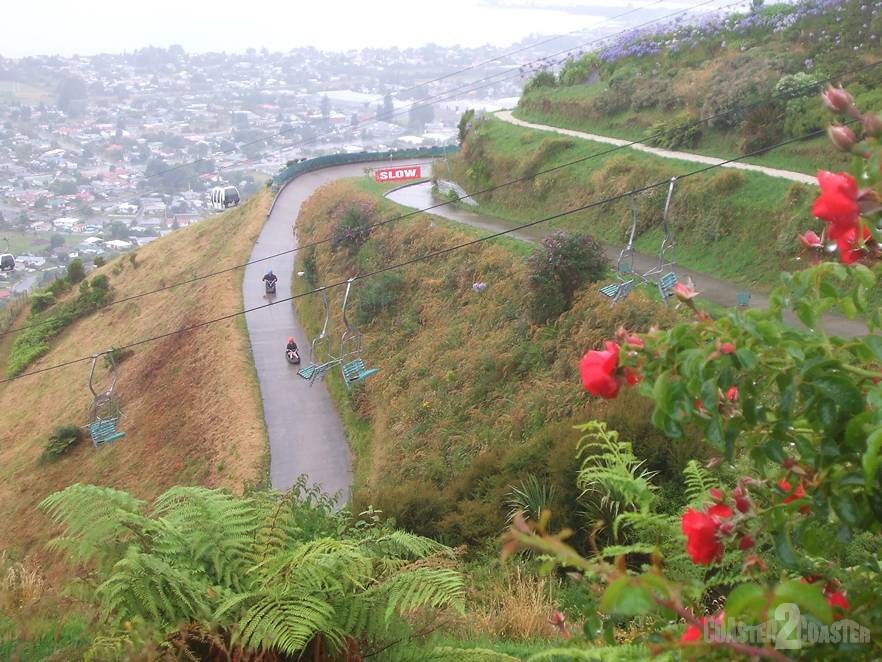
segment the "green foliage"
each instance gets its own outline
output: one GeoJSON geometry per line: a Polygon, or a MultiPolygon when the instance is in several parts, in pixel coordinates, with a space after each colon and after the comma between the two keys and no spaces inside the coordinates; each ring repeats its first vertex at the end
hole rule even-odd
{"type": "Polygon", "coordinates": [[[45,310],[54,305],[56,299],[52,292],[36,292],[32,294],[30,298],[31,304],[31,309],[32,313],[37,313],[45,310]]]}
{"type": "Polygon", "coordinates": [[[653,146],[674,150],[697,147],[703,136],[702,123],[694,120],[687,115],[681,114],[668,121],[662,121],[655,124],[645,132],[648,138],[647,143],[653,146]]]}
{"type": "Polygon", "coordinates": [[[428,614],[463,609],[464,586],[458,573],[444,566],[452,551],[437,543],[381,525],[375,517],[359,521],[336,509],[333,500],[307,487],[303,476],[286,496],[258,493],[242,498],[217,490],[176,486],[156,499],[151,507],[121,491],[77,484],[47,498],[41,506],[65,531],[53,546],[64,550],[73,564],[89,564],[97,579],[94,598],[108,633],[121,637],[148,636],[158,643],[174,637],[186,645],[191,634],[185,623],[198,623],[206,632],[250,652],[269,651],[288,656],[339,655],[345,650],[365,656],[404,642],[411,648],[419,634],[408,624],[408,615],[419,610],[428,614]]]}
{"type": "Polygon", "coordinates": [[[86,275],[83,263],[81,259],[75,257],[68,265],[66,274],[66,278],[69,283],[74,284],[78,283],[84,279],[86,275]]]}
{"type": "Polygon", "coordinates": [[[106,261],[104,257],[99,255],[96,255],[93,259],[93,263],[96,268],[100,268],[106,264],[106,261]]]}
{"type": "Polygon", "coordinates": [[[317,287],[319,280],[316,261],[316,251],[315,246],[310,246],[303,251],[301,259],[302,270],[304,271],[304,276],[311,287],[317,287]]]}
{"type": "Polygon", "coordinates": [[[529,281],[532,297],[530,311],[532,319],[538,323],[544,323],[555,318],[571,307],[575,291],[587,282],[594,282],[600,279],[608,269],[608,261],[600,244],[589,235],[578,233],[557,232],[544,238],[528,260],[529,270],[529,281]]]}
{"type": "Polygon", "coordinates": [[[371,232],[372,215],[370,210],[366,206],[353,204],[347,207],[343,213],[341,218],[331,229],[331,245],[333,251],[343,247],[352,255],[356,254],[369,237],[371,232]]]}
{"type": "Polygon", "coordinates": [[[549,71],[541,71],[528,81],[524,88],[524,94],[528,94],[531,92],[540,88],[546,88],[555,87],[557,84],[557,80],[555,74],[549,71]]]}
{"type": "Polygon", "coordinates": [[[467,109],[462,115],[458,123],[458,140],[460,145],[462,146],[472,126],[472,123],[475,117],[475,109],[467,109]]]}
{"type": "Polygon", "coordinates": [[[600,65],[600,61],[596,54],[592,53],[587,53],[579,58],[568,60],[565,64],[559,75],[559,81],[562,86],[570,86],[587,84],[592,82],[598,76],[600,65]]]}
{"type": "Polygon", "coordinates": [[[377,277],[369,279],[363,284],[359,294],[355,318],[358,324],[367,325],[378,316],[389,314],[395,307],[404,292],[404,281],[397,272],[386,272],[377,277]]]}
{"type": "Polygon", "coordinates": [[[57,278],[47,287],[47,291],[57,297],[66,292],[70,289],[70,284],[66,278],[57,278]]]}
{"type": "MultiPolygon", "coordinates": [[[[29,319],[29,328],[18,334],[9,354],[7,365],[7,375],[12,376],[20,374],[32,362],[49,351],[51,340],[70,324],[80,318],[91,314],[108,303],[112,295],[107,277],[100,274],[90,281],[81,281],[78,295],[65,301],[46,315],[32,314],[29,319]]],[[[67,281],[56,280],[53,284],[67,281]]]]}
{"type": "Polygon", "coordinates": [[[539,521],[544,511],[549,509],[549,507],[555,499],[555,489],[553,484],[549,484],[539,480],[534,474],[530,474],[527,478],[510,489],[506,503],[509,508],[508,521],[512,521],[519,512],[525,517],[535,521],[539,521]]]}
{"type": "Polygon", "coordinates": [[[62,455],[66,453],[82,439],[82,430],[78,427],[74,425],[57,426],[49,437],[42,456],[42,460],[49,461],[56,460],[62,455]]]}

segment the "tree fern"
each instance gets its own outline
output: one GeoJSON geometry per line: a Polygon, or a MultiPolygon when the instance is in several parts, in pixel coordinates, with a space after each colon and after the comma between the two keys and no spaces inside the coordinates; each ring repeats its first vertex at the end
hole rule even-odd
{"type": "MultiPolygon", "coordinates": [[[[300,481],[289,495],[254,494],[241,498],[222,491],[193,487],[176,487],[157,498],[148,512],[144,503],[122,492],[78,484],[45,500],[42,507],[66,530],[56,544],[78,562],[91,562],[100,581],[94,596],[108,624],[130,622],[146,624],[142,635],[159,643],[172,640],[187,648],[190,637],[205,641],[231,640],[249,652],[269,651],[292,656],[304,655],[309,647],[333,656],[364,647],[379,651],[419,635],[411,630],[407,619],[418,610],[422,617],[445,609],[463,610],[464,588],[460,574],[447,567],[453,557],[452,550],[432,540],[389,528],[376,521],[353,522],[347,513],[300,481]]],[[[398,648],[392,657],[402,657],[418,644],[398,648]]]]}

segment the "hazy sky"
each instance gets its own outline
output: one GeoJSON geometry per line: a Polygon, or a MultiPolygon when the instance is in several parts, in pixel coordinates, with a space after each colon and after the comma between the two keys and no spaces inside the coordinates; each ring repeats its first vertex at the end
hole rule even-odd
{"type": "Polygon", "coordinates": [[[506,45],[532,34],[555,35],[591,27],[606,20],[588,13],[591,6],[616,7],[666,7],[672,12],[697,0],[441,0],[264,0],[256,2],[222,0],[2,0],[7,5],[0,27],[0,55],[8,57],[54,53],[66,55],[130,51],[149,45],[165,47],[178,43],[191,52],[218,51],[241,52],[250,47],[285,51],[298,46],[314,46],[328,51],[367,47],[412,47],[432,42],[442,45],[461,44],[471,46],[487,43],[506,45]]]}

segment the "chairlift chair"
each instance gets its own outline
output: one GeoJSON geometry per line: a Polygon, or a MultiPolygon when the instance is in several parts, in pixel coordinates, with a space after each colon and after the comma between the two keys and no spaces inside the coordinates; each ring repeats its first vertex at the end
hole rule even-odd
{"type": "Polygon", "coordinates": [[[600,293],[612,299],[613,304],[623,300],[629,295],[633,288],[636,278],[644,278],[634,272],[634,254],[633,245],[636,232],[637,220],[637,208],[633,193],[629,198],[631,210],[631,225],[627,244],[621,249],[616,265],[616,275],[619,281],[605,286],[600,289],[600,293]]]}
{"type": "Polygon", "coordinates": [[[89,430],[94,448],[111,443],[123,437],[126,433],[117,429],[119,420],[122,416],[119,398],[115,395],[115,390],[118,379],[118,370],[112,350],[99,354],[93,355],[89,376],[88,385],[93,396],[93,400],[89,414],[89,422],[85,427],[89,430]],[[111,383],[106,390],[100,392],[95,389],[95,371],[98,359],[103,355],[107,355],[111,370],[111,383]]]}
{"type": "Polygon", "coordinates": [[[342,375],[348,390],[352,385],[362,383],[368,378],[379,372],[377,368],[367,369],[361,356],[363,345],[363,334],[348,320],[346,312],[352,287],[355,277],[348,279],[343,301],[342,314],[344,330],[341,336],[339,362],[340,360],[342,375]],[[347,357],[355,357],[348,361],[347,357]]]}
{"type": "Polygon", "coordinates": [[[330,306],[327,291],[323,288],[320,292],[325,314],[323,326],[320,334],[313,339],[310,348],[310,364],[298,370],[298,375],[309,381],[311,387],[316,379],[323,378],[329,369],[338,363],[339,359],[331,354],[330,348],[331,346],[328,328],[330,317],[330,306]],[[320,359],[320,349],[324,356],[324,360],[320,359]]]}
{"type": "Polygon", "coordinates": [[[670,227],[669,219],[670,207],[677,176],[670,179],[663,215],[663,236],[659,250],[659,257],[658,264],[643,274],[643,279],[665,277],[675,263],[674,254],[676,246],[676,242],[670,227]]]}

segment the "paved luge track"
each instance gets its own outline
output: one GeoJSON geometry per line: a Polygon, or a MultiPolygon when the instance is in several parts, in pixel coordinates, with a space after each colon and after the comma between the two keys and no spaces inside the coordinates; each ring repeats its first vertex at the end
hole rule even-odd
{"type": "MultiPolygon", "coordinates": [[[[270,476],[272,487],[284,491],[289,489],[300,474],[307,474],[310,484],[318,484],[328,494],[340,493],[342,503],[349,499],[352,477],[350,450],[340,419],[324,384],[320,382],[311,387],[285,359],[284,350],[287,338],[294,335],[306,363],[310,341],[296,317],[291,302],[284,302],[245,315],[257,372],[270,446],[270,476]]],[[[365,167],[413,164],[415,159],[351,164],[327,168],[298,176],[281,190],[252,251],[251,261],[296,248],[296,242],[292,229],[303,202],[320,186],[337,179],[361,175],[365,167]]],[[[268,303],[261,278],[269,267],[278,275],[277,298],[290,296],[294,254],[287,255],[250,265],[245,270],[243,287],[245,309],[268,303]]],[[[330,329],[333,342],[339,342],[340,329],[330,329]]]]}

